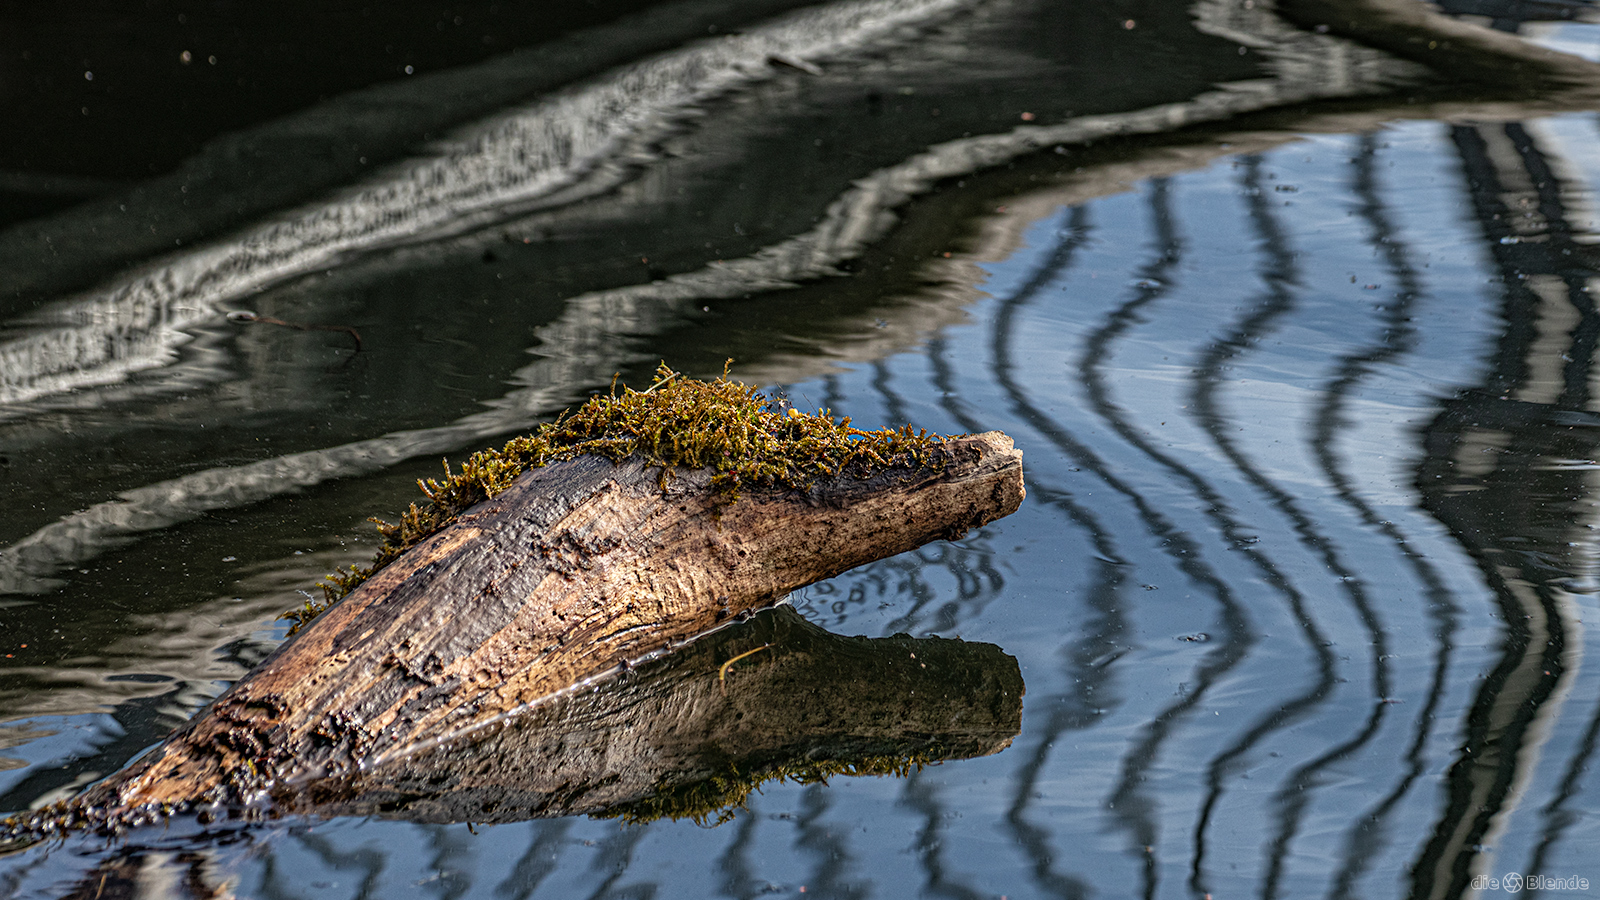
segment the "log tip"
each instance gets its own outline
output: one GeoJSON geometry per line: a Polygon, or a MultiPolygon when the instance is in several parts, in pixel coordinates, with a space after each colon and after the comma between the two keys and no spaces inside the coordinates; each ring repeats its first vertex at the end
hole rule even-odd
{"type": "Polygon", "coordinates": [[[1005,486],[1004,497],[997,497],[998,514],[992,518],[998,518],[1016,511],[1026,496],[1022,467],[1023,450],[1015,447],[1013,439],[1001,431],[990,431],[985,433],[970,435],[966,439],[981,446],[981,465],[983,469],[1000,475],[1005,486]]]}
{"type": "Polygon", "coordinates": [[[984,433],[969,435],[969,439],[986,445],[990,452],[1000,454],[1011,459],[1015,459],[1019,464],[1024,452],[1019,449],[1015,448],[1013,438],[1000,431],[990,431],[984,433]]]}

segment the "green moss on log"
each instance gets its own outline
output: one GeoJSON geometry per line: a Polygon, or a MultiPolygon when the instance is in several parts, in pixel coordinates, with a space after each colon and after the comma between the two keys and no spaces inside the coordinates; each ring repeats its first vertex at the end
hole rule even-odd
{"type": "Polygon", "coordinates": [[[820,478],[900,462],[920,462],[924,451],[944,439],[910,427],[862,432],[823,408],[812,415],[778,405],[752,387],[721,377],[709,382],[686,377],[661,364],[654,383],[643,392],[625,388],[592,398],[575,412],[565,413],[531,434],[514,438],[501,448],[476,453],[454,472],[446,460],[444,479],[418,480],[427,501],[411,505],[395,524],[376,520],[383,543],[371,564],[334,573],[322,584],[324,602],[311,601],[281,617],[293,621],[292,633],[414,545],[445,527],[465,510],[508,489],[517,476],[530,469],[586,455],[602,456],[616,463],[636,455],[660,467],[663,488],[676,469],[713,469],[712,485],[726,504],[736,502],[744,488],[806,490],[820,478]]]}

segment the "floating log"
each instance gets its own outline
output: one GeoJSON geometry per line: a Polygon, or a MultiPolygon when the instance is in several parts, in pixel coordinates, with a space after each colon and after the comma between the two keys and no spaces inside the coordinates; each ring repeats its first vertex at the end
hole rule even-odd
{"type": "MultiPolygon", "coordinates": [[[[665,431],[642,429],[704,421],[711,407],[697,391],[737,395],[724,380],[709,386],[685,379],[651,398],[627,391],[633,411],[619,418],[591,404],[561,427],[587,434],[605,420],[589,447],[657,447],[620,458],[551,454],[539,443],[539,462],[378,569],[279,648],[187,725],[123,772],[70,802],[57,818],[62,824],[136,823],[157,813],[214,805],[220,808],[283,807],[318,783],[338,784],[390,760],[471,733],[609,673],[626,670],[687,640],[780,600],[794,589],[934,540],[954,537],[1017,509],[1024,495],[1019,452],[1002,433],[898,441],[899,432],[862,433],[829,419],[771,412],[752,390],[718,427],[783,438],[789,450],[824,453],[828,428],[843,436],[846,463],[820,463],[797,479],[794,459],[775,466],[765,458],[685,471],[664,460],[665,431]],[[881,438],[905,452],[862,453],[851,442],[881,438]],[[639,418],[645,407],[676,410],[647,424],[639,418]]],[[[720,436],[695,434],[699,454],[715,456],[720,436]]],[[[435,499],[462,489],[459,481],[425,487],[435,499]]],[[[474,462],[479,481],[506,475],[485,463],[474,462]]]]}

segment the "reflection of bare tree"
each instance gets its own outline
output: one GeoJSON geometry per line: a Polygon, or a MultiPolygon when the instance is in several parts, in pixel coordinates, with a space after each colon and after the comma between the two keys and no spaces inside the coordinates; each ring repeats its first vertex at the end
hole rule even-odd
{"type": "Polygon", "coordinates": [[[590,895],[588,900],[649,900],[654,896],[655,888],[649,884],[619,885],[624,877],[628,875],[634,853],[647,832],[641,828],[619,828],[602,841],[591,864],[591,870],[607,873],[590,895]]]}
{"type": "Polygon", "coordinates": [[[1493,593],[1505,626],[1498,661],[1479,686],[1467,716],[1460,755],[1447,774],[1445,807],[1412,869],[1411,897],[1454,897],[1464,891],[1498,829],[1515,809],[1520,786],[1532,776],[1552,719],[1560,712],[1562,684],[1569,680],[1567,645],[1577,620],[1564,584],[1583,567],[1573,549],[1596,487],[1593,476],[1562,461],[1592,457],[1600,445],[1600,420],[1590,410],[1599,318],[1587,290],[1595,271],[1566,220],[1567,190],[1527,131],[1519,123],[1500,126],[1458,126],[1452,131],[1476,216],[1502,283],[1504,328],[1481,385],[1449,399],[1425,432],[1426,452],[1417,475],[1425,505],[1471,553],[1493,593]]]}
{"type": "MultiPolygon", "coordinates": [[[[1122,653],[1127,624],[1120,602],[1122,586],[1127,582],[1128,562],[1117,551],[1110,532],[1087,507],[1075,501],[1070,493],[1049,485],[1036,474],[1030,476],[1030,498],[1059,512],[1087,533],[1096,550],[1094,572],[1086,599],[1091,616],[1084,626],[1085,636],[1061,653],[1065,658],[1063,683],[1075,688],[1033,700],[1029,705],[1034,711],[1045,710],[1045,726],[1030,728],[1034,744],[1013,779],[1012,801],[1005,820],[1032,863],[1034,882],[1050,896],[1073,898],[1086,895],[1087,888],[1079,878],[1055,872],[1049,832],[1029,822],[1026,813],[1036,791],[1036,785],[1059,735],[1068,730],[1086,728],[1098,721],[1101,710],[1119,703],[1111,687],[1111,663],[1122,653]]],[[[941,405],[965,430],[984,429],[956,391],[954,373],[946,357],[943,338],[931,343],[929,353],[941,405]]],[[[1154,815],[1146,817],[1153,831],[1154,815]]]]}
{"type": "MultiPolygon", "coordinates": [[[[387,854],[369,847],[345,848],[324,834],[301,830],[295,833],[295,840],[330,870],[337,872],[359,873],[359,889],[354,895],[364,898],[377,896],[389,861],[387,854]]],[[[298,897],[299,873],[291,871],[282,871],[278,855],[272,854],[265,857],[259,893],[270,900],[287,900],[298,897]]]]}
{"type": "MultiPolygon", "coordinates": [[[[1242,186],[1250,199],[1249,213],[1265,258],[1262,274],[1265,294],[1233,333],[1210,344],[1202,354],[1191,394],[1197,418],[1226,458],[1252,483],[1283,507],[1286,497],[1257,471],[1250,459],[1238,449],[1229,433],[1228,417],[1219,407],[1216,396],[1224,366],[1267,331],[1292,306],[1294,276],[1291,255],[1282,230],[1264,204],[1258,157],[1246,157],[1242,186]]],[[[1270,735],[1308,715],[1327,698],[1335,682],[1335,664],[1326,639],[1306,605],[1306,597],[1268,556],[1251,547],[1245,548],[1269,585],[1282,594],[1316,661],[1317,677],[1311,686],[1258,718],[1237,740],[1212,758],[1207,768],[1207,792],[1195,830],[1190,886],[1196,893],[1208,892],[1206,865],[1207,841],[1212,819],[1225,790],[1224,783],[1252,749],[1270,735]]]]}
{"type": "Polygon", "coordinates": [[[190,849],[131,848],[94,868],[67,893],[62,895],[62,900],[125,900],[154,896],[178,898],[182,900],[219,900],[231,897],[232,893],[212,869],[210,855],[207,851],[190,849]]]}
{"type": "MultiPolygon", "coordinates": [[[[1246,195],[1249,199],[1250,218],[1257,231],[1266,260],[1262,275],[1265,286],[1264,298],[1234,333],[1208,348],[1193,394],[1199,417],[1217,445],[1251,485],[1265,495],[1292,525],[1298,540],[1317,556],[1354,609],[1370,638],[1372,704],[1367,719],[1358,733],[1294,769],[1274,797],[1280,824],[1268,850],[1268,866],[1263,878],[1263,896],[1271,898],[1278,894],[1288,851],[1318,780],[1318,773],[1362,748],[1377,734],[1385,717],[1389,687],[1387,636],[1374,611],[1365,581],[1291,493],[1266,475],[1259,465],[1238,448],[1214,397],[1223,380],[1222,371],[1227,363],[1263,338],[1277,320],[1293,310],[1298,279],[1288,238],[1268,210],[1256,158],[1246,158],[1246,195]]],[[[1302,699],[1290,703],[1293,713],[1280,719],[1269,715],[1255,741],[1322,703],[1332,688],[1337,666],[1317,625],[1295,591],[1290,602],[1319,662],[1320,680],[1302,699]]]]}
{"type": "Polygon", "coordinates": [[[922,893],[951,900],[986,900],[991,894],[956,880],[947,872],[943,859],[943,851],[946,810],[939,801],[935,787],[920,773],[907,779],[904,790],[902,803],[918,813],[923,823],[916,836],[916,852],[925,877],[922,893]]]}
{"type": "Polygon", "coordinates": [[[844,877],[851,865],[850,842],[825,820],[833,799],[831,794],[823,785],[813,785],[804,790],[800,798],[800,809],[796,823],[798,834],[796,844],[815,858],[815,865],[806,882],[806,889],[823,897],[838,897],[842,900],[865,900],[871,893],[869,886],[858,882],[852,883],[844,877]]]}
{"type": "Polygon", "coordinates": [[[1591,715],[1588,726],[1569,761],[1552,798],[1540,812],[1545,820],[1540,839],[1526,868],[1529,872],[1542,873],[1547,871],[1545,863],[1550,852],[1556,848],[1566,831],[1583,817],[1580,812],[1567,808],[1567,804],[1579,793],[1581,779],[1588,769],[1600,742],[1600,706],[1591,715]]]}
{"type": "Polygon", "coordinates": [[[1329,898],[1348,898],[1386,836],[1386,821],[1425,769],[1424,750],[1432,720],[1444,694],[1460,609],[1439,572],[1395,523],[1380,516],[1359,494],[1335,451],[1334,438],[1345,422],[1344,408],[1359,381],[1381,364],[1409,351],[1417,337],[1410,316],[1423,288],[1408,249],[1391,223],[1380,194],[1375,172],[1376,138],[1363,134],[1354,163],[1353,191],[1359,199],[1360,214],[1367,221],[1369,243],[1384,257],[1397,285],[1383,317],[1384,329],[1368,350],[1345,356],[1323,393],[1311,442],[1315,456],[1336,496],[1356,513],[1362,523],[1392,543],[1423,585],[1430,618],[1435,622],[1438,646],[1431,681],[1424,706],[1416,716],[1416,734],[1406,753],[1406,773],[1388,794],[1356,819],[1345,834],[1344,862],[1329,890],[1329,898]]]}
{"type": "Polygon", "coordinates": [[[764,893],[766,885],[757,878],[748,856],[760,816],[750,815],[739,818],[734,828],[734,837],[717,860],[721,874],[720,891],[722,895],[739,900],[750,900],[764,893]]]}
{"type": "MultiPolygon", "coordinates": [[[[1119,475],[1101,456],[1076,438],[1033,403],[1015,375],[1010,343],[1019,312],[1066,267],[1088,230],[1086,210],[1074,208],[1065,237],[1035,274],[1011,295],[1001,299],[992,330],[991,343],[995,379],[1011,401],[1014,414],[1040,433],[1061,453],[1130,500],[1144,524],[1181,571],[1221,605],[1221,643],[1209,652],[1195,681],[1195,689],[1159,717],[1147,731],[1146,738],[1129,759],[1120,791],[1142,780],[1142,769],[1154,761],[1157,747],[1179,715],[1194,708],[1208,689],[1245,657],[1255,638],[1246,613],[1230,585],[1200,556],[1199,545],[1152,502],[1119,475]]],[[[1154,819],[1147,808],[1136,805],[1130,815],[1135,835],[1154,835],[1154,819]]],[[[1049,871],[1048,854],[1033,853],[1037,870],[1049,871]]],[[[1020,828],[1025,847],[1031,845],[1032,828],[1020,828]]],[[[1154,890],[1153,870],[1147,866],[1146,892],[1154,890]]],[[[1020,821],[1020,809],[1014,809],[1011,815],[1014,824],[1020,821]]]]}
{"type": "MultiPolygon", "coordinates": [[[[1095,411],[1123,439],[1190,488],[1229,545],[1241,551],[1298,613],[1304,613],[1304,599],[1270,557],[1258,550],[1223,495],[1195,469],[1157,447],[1128,420],[1124,410],[1112,399],[1102,371],[1113,345],[1141,315],[1142,310],[1166,294],[1183,250],[1168,205],[1166,182],[1158,179],[1152,185],[1151,198],[1157,258],[1142,268],[1137,294],[1108,315],[1104,324],[1090,333],[1078,368],[1095,411]]],[[[1155,746],[1149,744],[1133,755],[1141,764],[1127,766],[1110,804],[1136,837],[1136,849],[1154,845],[1156,835],[1135,812],[1148,810],[1152,805],[1137,786],[1143,781],[1144,769],[1154,758],[1155,746]]],[[[1203,870],[1205,832],[1221,792],[1220,781],[1225,769],[1265,735],[1293,718],[1273,718],[1266,725],[1251,729],[1246,738],[1213,762],[1211,788],[1196,830],[1195,889],[1203,891],[1199,875],[1203,870]]],[[[1156,887],[1153,861],[1146,850],[1146,896],[1153,896],[1156,887]]],[[[1168,713],[1190,710],[1204,692],[1195,692],[1176,703],[1168,713]]],[[[1294,701],[1288,707],[1303,712],[1304,704],[1294,701]]],[[[1253,166],[1246,177],[1257,181],[1253,166]]],[[[1156,722],[1171,721],[1164,714],[1156,722]]],[[[1201,372],[1214,374],[1209,367],[1201,372]]]]}
{"type": "Polygon", "coordinates": [[[842,622],[861,609],[892,608],[903,610],[884,628],[885,633],[947,633],[957,628],[961,622],[979,614],[988,601],[997,596],[1005,581],[993,562],[996,555],[990,536],[980,528],[958,542],[929,546],[869,565],[804,590],[797,598],[797,608],[820,622],[842,622]],[[954,597],[934,586],[931,577],[936,571],[949,575],[958,585],[954,597]]]}
{"type": "Polygon", "coordinates": [[[511,900],[526,900],[534,894],[545,879],[556,869],[560,856],[560,852],[571,826],[571,820],[562,819],[548,822],[537,822],[532,825],[534,836],[525,852],[513,867],[508,877],[495,887],[495,896],[511,900]]]}
{"type": "MultiPolygon", "coordinates": [[[[1154,258],[1140,268],[1135,295],[1106,316],[1103,324],[1088,334],[1077,368],[1095,412],[1124,440],[1189,487],[1230,545],[1242,551],[1262,571],[1267,582],[1284,589],[1288,581],[1269,558],[1257,551],[1222,495],[1199,472],[1158,448],[1128,420],[1124,409],[1112,398],[1104,371],[1113,346],[1141,316],[1144,309],[1167,295],[1174,283],[1183,248],[1170,207],[1167,179],[1156,179],[1151,183],[1150,196],[1154,258]]],[[[1146,728],[1142,739],[1124,759],[1122,775],[1107,804],[1131,838],[1129,851],[1144,861],[1144,897],[1154,897],[1158,886],[1155,859],[1150,849],[1159,841],[1154,802],[1141,786],[1174,724],[1193,710],[1219,676],[1245,657],[1249,640],[1230,642],[1227,652],[1215,654],[1198,672],[1197,687],[1159,713],[1146,728]]],[[[1228,635],[1247,635],[1242,621],[1232,621],[1227,630],[1228,635]]]]}

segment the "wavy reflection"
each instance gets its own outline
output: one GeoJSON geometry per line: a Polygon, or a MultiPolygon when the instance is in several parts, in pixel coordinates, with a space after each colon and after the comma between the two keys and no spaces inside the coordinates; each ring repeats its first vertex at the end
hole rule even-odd
{"type": "MultiPolygon", "coordinates": [[[[1112,426],[1113,431],[1143,454],[1188,483],[1229,542],[1257,558],[1239,523],[1227,513],[1227,505],[1216,491],[1193,470],[1158,449],[1128,421],[1111,397],[1103,370],[1114,342],[1143,316],[1142,310],[1168,294],[1175,286],[1176,272],[1182,261],[1183,246],[1170,205],[1168,179],[1154,179],[1149,190],[1153,258],[1139,269],[1135,296],[1105,317],[1105,323],[1088,334],[1077,368],[1095,412],[1112,426]]],[[[1156,803],[1142,786],[1174,726],[1203,700],[1212,685],[1248,654],[1248,643],[1230,640],[1197,671],[1196,690],[1181,692],[1179,700],[1157,713],[1145,728],[1143,736],[1124,758],[1120,778],[1106,805],[1113,810],[1120,827],[1129,832],[1129,853],[1142,861],[1144,897],[1154,897],[1160,884],[1152,848],[1161,842],[1156,803]]],[[[1247,634],[1247,622],[1224,606],[1228,636],[1247,634]]]]}
{"type": "MultiPolygon", "coordinates": [[[[1221,608],[1222,642],[1208,653],[1194,680],[1196,687],[1149,725],[1144,745],[1133,752],[1132,760],[1146,763],[1154,759],[1156,747],[1169,730],[1174,717],[1195,707],[1213,685],[1247,655],[1254,638],[1249,618],[1227,581],[1202,560],[1198,545],[1155,505],[1114,472],[1100,456],[1070,434],[1030,401],[1024,388],[1016,380],[1010,347],[1017,314],[1071,261],[1074,251],[1088,233],[1087,213],[1081,206],[1072,209],[1061,242],[1020,288],[1000,300],[991,331],[990,346],[995,379],[1010,401],[1015,414],[1076,464],[1089,471],[1132,503],[1139,517],[1180,571],[1216,600],[1221,608]]],[[[1149,830],[1150,818],[1139,813],[1137,804],[1133,816],[1136,832],[1149,830]]],[[[1126,767],[1125,784],[1136,784],[1141,777],[1131,765],[1126,767]]]]}
{"type": "Polygon", "coordinates": [[[751,848],[760,816],[741,816],[734,825],[735,832],[733,838],[717,859],[717,867],[721,877],[718,886],[721,895],[739,900],[750,900],[766,892],[768,885],[760,882],[750,858],[751,848]]]}
{"type": "MultiPolygon", "coordinates": [[[[1191,395],[1197,418],[1221,452],[1248,481],[1278,502],[1281,510],[1286,496],[1266,479],[1239,449],[1229,433],[1233,428],[1219,407],[1215,394],[1223,379],[1221,370],[1230,359],[1259,339],[1293,304],[1293,256],[1286,246],[1284,233],[1265,206],[1259,157],[1246,156],[1241,184],[1248,199],[1249,219],[1265,258],[1261,279],[1265,282],[1265,295],[1230,337],[1211,343],[1202,354],[1191,395]]],[[[1291,583],[1263,553],[1251,556],[1283,595],[1315,661],[1316,682],[1291,699],[1277,703],[1207,765],[1207,794],[1195,827],[1190,886],[1195,892],[1208,893],[1206,868],[1207,836],[1216,809],[1224,793],[1224,782],[1248,752],[1268,736],[1309,715],[1334,689],[1337,667],[1326,636],[1307,607],[1305,595],[1291,583]]]]}
{"type": "MultiPolygon", "coordinates": [[[[1068,731],[1093,727],[1107,707],[1118,704],[1112,688],[1112,664],[1123,651],[1128,628],[1121,595],[1130,565],[1117,551],[1110,532],[1087,507],[1075,501],[1070,492],[1052,486],[1035,472],[1029,475],[1030,498],[1058,512],[1087,534],[1096,552],[1085,603],[1092,615],[1082,626],[1085,635],[1062,654],[1062,681],[1076,688],[1035,699],[1029,705],[1034,711],[1045,709],[1045,725],[1034,740],[1033,748],[1015,774],[1005,821],[1030,861],[1032,881],[1049,896],[1071,898],[1086,896],[1088,887],[1081,879],[1057,872],[1049,832],[1029,822],[1026,812],[1037,792],[1037,784],[1061,735],[1068,731]]],[[[966,430],[980,425],[983,419],[976,417],[957,389],[955,373],[947,357],[945,340],[931,341],[928,356],[941,407],[966,430]]],[[[1153,815],[1143,818],[1153,828],[1153,815]]]]}
{"type": "MultiPolygon", "coordinates": [[[[741,346],[807,344],[805,365],[771,364],[796,399],[856,416],[1009,430],[1028,453],[1029,505],[1014,519],[850,573],[795,597],[801,613],[838,631],[977,634],[1014,649],[1032,688],[1014,745],[1003,757],[923,769],[902,780],[768,786],[724,828],[515,818],[625,807],[642,818],[735,768],[770,772],[862,738],[820,733],[872,708],[947,720],[985,705],[925,695],[985,667],[961,652],[900,693],[847,646],[819,642],[810,693],[779,677],[764,652],[741,660],[719,690],[717,666],[768,639],[730,631],[675,703],[634,682],[561,720],[569,749],[636,736],[655,753],[697,723],[771,717],[755,751],[722,733],[693,747],[688,767],[585,769],[552,752],[535,788],[509,783],[543,738],[512,732],[477,760],[445,753],[382,773],[325,809],[374,819],[281,823],[240,833],[271,838],[250,847],[176,837],[134,848],[7,857],[0,896],[133,889],[161,878],[192,892],[220,890],[234,870],[250,896],[304,897],[314,872],[338,874],[338,895],[756,897],[807,888],[815,896],[1274,897],[1469,897],[1475,874],[1589,875],[1595,758],[1600,742],[1593,673],[1578,670],[1593,616],[1600,432],[1594,197],[1579,175],[1600,173],[1590,118],[1582,139],[1563,149],[1548,124],[1400,125],[1376,133],[1313,136],[1286,146],[1287,131],[1186,133],[1158,159],[1127,143],[1092,157],[1080,143],[1024,159],[1032,127],[945,144],[853,183],[811,232],[723,264],[620,288],[593,287],[517,341],[542,353],[473,427],[517,421],[654,346],[720,348],[697,331],[718,319],[699,299],[792,285],[851,258],[871,270],[907,254],[883,298],[836,316],[799,290],[792,321],[739,323],[741,346]],[[902,213],[913,237],[867,253],[902,213]],[[1018,169],[973,175],[1000,159],[1018,169]]],[[[85,532],[27,574],[43,579],[151,523],[147,509],[87,512],[124,531],[85,532]]],[[[0,798],[22,805],[69,785],[135,745],[149,727],[58,772],[42,764],[0,798]]],[[[1206,2],[1196,10],[1209,34],[1236,34],[1251,54],[1268,47],[1257,4],[1206,2]]],[[[194,621],[163,637],[174,657],[204,655],[203,620],[224,615],[215,605],[189,604],[194,621]]],[[[363,470],[333,451],[300,458],[313,482],[363,470]]],[[[920,723],[885,739],[895,760],[932,748],[920,723]]],[[[429,453],[470,433],[445,417],[412,445],[429,453]]],[[[230,502],[256,500],[220,475],[184,484],[230,502]]],[[[1158,128],[1146,110],[1115,125],[1158,128]]],[[[849,98],[879,108],[903,95],[849,98]]]]}
{"type": "Polygon", "coordinates": [[[952,900],[988,900],[989,892],[965,883],[950,873],[944,859],[945,832],[949,811],[939,800],[936,790],[929,779],[918,773],[908,778],[902,793],[902,803],[918,814],[921,824],[915,836],[917,857],[924,874],[922,893],[952,900]]]}
{"type": "Polygon", "coordinates": [[[1392,543],[1420,582],[1435,629],[1437,648],[1425,703],[1416,716],[1416,733],[1405,754],[1406,770],[1393,789],[1354,821],[1344,836],[1343,862],[1327,894],[1331,898],[1349,898],[1387,837],[1388,820],[1426,768],[1425,746],[1432,722],[1444,696],[1460,608],[1434,564],[1414,547],[1412,540],[1393,522],[1380,516],[1360,494],[1335,449],[1335,435],[1350,418],[1344,409],[1359,380],[1409,351],[1417,339],[1417,329],[1411,324],[1413,311],[1425,290],[1408,248],[1385,208],[1376,174],[1377,139],[1372,133],[1360,136],[1350,185],[1368,229],[1368,242],[1382,255],[1397,286],[1384,310],[1382,338],[1368,350],[1345,356],[1323,393],[1310,443],[1318,462],[1339,500],[1356,512],[1360,521],[1392,543]]]}
{"type": "Polygon", "coordinates": [[[1529,859],[1526,871],[1537,874],[1551,873],[1548,863],[1549,856],[1556,851],[1569,829],[1584,817],[1580,811],[1568,808],[1569,803],[1581,794],[1583,777],[1591,767],[1600,743],[1600,705],[1597,705],[1551,799],[1540,811],[1544,821],[1539,841],[1529,859]]]}
{"type": "Polygon", "coordinates": [[[512,900],[526,900],[534,895],[547,878],[556,870],[559,862],[561,849],[567,841],[571,824],[568,820],[533,823],[534,836],[523,855],[518,859],[505,879],[494,887],[495,896],[512,900]]]}
{"type": "Polygon", "coordinates": [[[387,177],[349,191],[348,195],[261,226],[240,240],[221,242],[149,271],[120,286],[70,302],[42,317],[54,326],[0,343],[0,408],[83,387],[122,381],[133,373],[170,364],[191,327],[216,317],[218,305],[280,280],[323,268],[345,255],[479,225],[485,216],[504,217],[507,206],[569,203],[609,188],[632,173],[637,157],[662,138],[697,105],[750,81],[772,77],[772,58],[804,61],[891,36],[899,29],[960,8],[962,0],[864,0],[811,9],[723,40],[707,41],[628,66],[582,88],[562,92],[527,109],[497,116],[462,135],[435,159],[399,166],[387,177]]]}
{"type": "Polygon", "coordinates": [[[1600,436],[1593,427],[1559,427],[1587,419],[1594,365],[1596,310],[1587,292],[1595,271],[1573,256],[1572,227],[1565,216],[1565,187],[1524,127],[1516,123],[1499,126],[1455,126],[1450,132],[1469,182],[1471,205],[1500,278],[1503,328],[1482,382],[1449,400],[1424,433],[1427,453],[1417,473],[1424,504],[1472,554],[1498,607],[1504,630],[1497,661],[1474,693],[1458,758],[1446,775],[1446,806],[1411,868],[1411,897],[1455,896],[1467,889],[1485,848],[1515,809],[1562,702],[1578,620],[1565,585],[1580,569],[1572,550],[1596,487],[1587,472],[1560,464],[1562,460],[1592,457],[1600,447],[1600,436]]]}
{"type": "MultiPolygon", "coordinates": [[[[1266,187],[1259,176],[1259,158],[1245,158],[1245,183],[1252,221],[1269,262],[1262,276],[1269,294],[1238,331],[1206,352],[1194,397],[1199,417],[1225,456],[1291,522],[1298,539],[1318,557],[1357,612],[1371,646],[1373,703],[1367,719],[1358,733],[1294,769],[1273,798],[1279,817],[1279,831],[1271,840],[1267,869],[1263,876],[1262,897],[1278,897],[1286,854],[1317,782],[1316,774],[1361,749],[1377,734],[1385,717],[1390,690],[1386,633],[1373,608],[1364,578],[1352,567],[1294,497],[1245,456],[1223,424],[1214,393],[1221,383],[1221,369],[1238,354],[1261,341],[1276,321],[1293,310],[1299,278],[1287,237],[1268,212],[1266,187]]],[[[1273,724],[1279,728],[1320,703],[1331,689],[1337,670],[1326,640],[1297,593],[1291,601],[1295,613],[1305,624],[1306,636],[1318,658],[1320,678],[1314,691],[1284,707],[1288,714],[1273,724]]]]}

